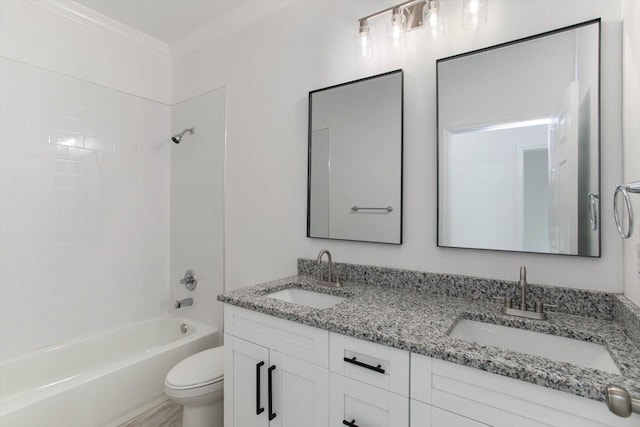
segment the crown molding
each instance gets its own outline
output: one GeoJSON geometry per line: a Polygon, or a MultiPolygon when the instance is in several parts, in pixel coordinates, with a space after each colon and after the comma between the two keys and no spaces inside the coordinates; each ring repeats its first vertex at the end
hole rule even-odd
{"type": "Polygon", "coordinates": [[[172,60],[171,50],[168,44],[154,38],[117,21],[103,15],[89,8],[71,0],[27,0],[31,3],[53,12],[57,13],[84,25],[102,32],[116,38],[147,50],[163,59],[170,61],[172,60]]]}
{"type": "Polygon", "coordinates": [[[174,60],[193,52],[203,47],[228,34],[248,26],[268,16],[301,0],[269,0],[271,1],[254,2],[244,2],[237,7],[225,13],[216,19],[198,28],[170,45],[171,53],[174,60]]]}

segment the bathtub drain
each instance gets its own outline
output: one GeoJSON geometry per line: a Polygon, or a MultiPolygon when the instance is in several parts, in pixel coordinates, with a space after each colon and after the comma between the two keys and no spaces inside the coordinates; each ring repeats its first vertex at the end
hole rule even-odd
{"type": "Polygon", "coordinates": [[[184,334],[186,334],[188,330],[188,328],[186,324],[184,323],[182,323],[180,327],[181,332],[184,334]]]}

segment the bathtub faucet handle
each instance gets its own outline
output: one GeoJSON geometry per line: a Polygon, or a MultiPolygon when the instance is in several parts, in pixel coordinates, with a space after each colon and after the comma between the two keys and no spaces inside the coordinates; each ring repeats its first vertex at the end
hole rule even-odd
{"type": "Polygon", "coordinates": [[[179,300],[177,300],[174,306],[177,309],[187,306],[189,306],[193,305],[193,298],[190,297],[185,299],[179,300]]]}

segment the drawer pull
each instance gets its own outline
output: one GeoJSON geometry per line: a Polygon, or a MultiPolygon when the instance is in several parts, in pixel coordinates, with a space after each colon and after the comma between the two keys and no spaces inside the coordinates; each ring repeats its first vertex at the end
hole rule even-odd
{"type": "Polygon", "coordinates": [[[260,398],[260,368],[265,364],[263,360],[256,365],[256,414],[260,414],[264,411],[264,407],[261,407],[260,398]]]}
{"type": "Polygon", "coordinates": [[[381,366],[379,363],[377,366],[373,366],[356,360],[355,356],[351,358],[345,357],[343,359],[344,361],[359,366],[375,371],[379,373],[385,373],[385,371],[381,366]]]}
{"type": "Polygon", "coordinates": [[[351,427],[360,427],[356,424],[355,423],[355,419],[352,419],[352,421],[343,420],[343,425],[345,425],[351,427]]]}
{"type": "Polygon", "coordinates": [[[270,421],[274,419],[276,417],[276,413],[273,412],[273,385],[272,372],[276,369],[276,365],[272,365],[272,366],[268,368],[268,406],[269,414],[268,418],[270,421]]]}

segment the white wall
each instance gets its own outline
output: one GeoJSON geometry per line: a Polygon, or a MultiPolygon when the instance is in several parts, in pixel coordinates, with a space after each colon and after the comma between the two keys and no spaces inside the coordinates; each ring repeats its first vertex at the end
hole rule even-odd
{"type": "Polygon", "coordinates": [[[162,103],[142,98],[165,99],[170,91],[168,61],[159,61],[144,48],[129,45],[110,35],[27,1],[2,0],[0,6],[0,249],[0,360],[71,338],[160,314],[169,310],[169,162],[170,108],[162,103]]]}
{"type": "MultiPolygon", "coordinates": [[[[407,34],[409,48],[403,53],[393,54],[379,47],[372,62],[359,61],[353,54],[357,19],[395,3],[374,0],[356,2],[324,1],[298,2],[270,17],[219,39],[174,63],[174,98],[179,101],[223,85],[227,87],[227,185],[225,194],[226,274],[227,289],[233,289],[294,273],[296,257],[313,257],[324,247],[330,249],[337,261],[378,265],[507,279],[516,279],[519,265],[528,265],[532,282],[615,291],[622,291],[622,246],[611,219],[603,221],[602,259],[444,249],[436,248],[436,160],[435,59],[599,17],[603,17],[602,84],[602,189],[611,188],[620,178],[621,53],[620,40],[621,7],[619,1],[490,1],[488,26],[474,33],[460,29],[461,1],[441,2],[446,14],[447,36],[440,41],[423,40],[418,31],[407,34]],[[404,244],[395,248],[385,245],[311,239],[305,238],[307,154],[307,97],[310,90],[398,68],[405,69],[404,244]]],[[[383,21],[372,22],[372,32],[386,27],[383,21]]]]}
{"type": "Polygon", "coordinates": [[[171,101],[171,60],[168,46],[81,6],[64,0],[53,2],[42,0],[1,0],[0,5],[0,55],[96,83],[128,93],[166,103],[171,101]]]}
{"type": "Polygon", "coordinates": [[[172,135],[186,128],[194,127],[194,134],[185,134],[180,144],[171,144],[171,260],[170,285],[172,301],[189,297],[194,299],[193,306],[180,308],[177,313],[209,324],[222,330],[222,304],[216,301],[217,295],[223,292],[224,266],[224,234],[223,212],[225,119],[225,88],[220,88],[172,106],[172,135]],[[198,279],[197,287],[192,293],[179,283],[188,269],[194,270],[198,279]]]}
{"type": "MultiPolygon", "coordinates": [[[[623,17],[624,21],[623,32],[623,81],[624,85],[623,98],[623,137],[624,181],[627,182],[640,180],[640,123],[637,118],[640,113],[640,82],[638,78],[640,74],[640,2],[633,0],[623,0],[623,17]]],[[[624,242],[624,271],[625,295],[640,305],[640,260],[640,218],[640,196],[632,195],[634,210],[636,217],[636,230],[633,237],[624,242]]]]}

